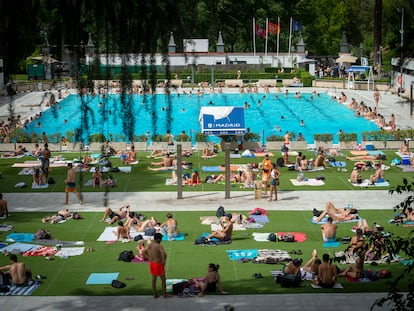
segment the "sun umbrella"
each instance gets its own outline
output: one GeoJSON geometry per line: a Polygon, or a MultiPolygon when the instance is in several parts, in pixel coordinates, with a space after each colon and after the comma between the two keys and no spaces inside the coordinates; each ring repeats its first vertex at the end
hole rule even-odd
{"type": "Polygon", "coordinates": [[[43,62],[44,63],[52,64],[53,63],[58,63],[59,61],[51,57],[47,56],[36,56],[38,57],[33,57],[30,59],[34,60],[38,60],[43,62]]]}
{"type": "Polygon", "coordinates": [[[358,58],[349,54],[344,54],[346,55],[342,55],[338,58],[336,60],[337,63],[355,63],[357,59],[358,58]]]}

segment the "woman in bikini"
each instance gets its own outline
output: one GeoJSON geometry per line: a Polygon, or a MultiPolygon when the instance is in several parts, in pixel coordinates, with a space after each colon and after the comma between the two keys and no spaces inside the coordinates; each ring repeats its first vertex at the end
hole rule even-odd
{"type": "Polygon", "coordinates": [[[221,286],[220,279],[220,275],[218,271],[219,267],[219,265],[218,264],[210,263],[208,266],[208,270],[204,278],[200,280],[201,279],[193,279],[194,283],[199,287],[200,287],[200,291],[199,296],[203,296],[205,292],[210,293],[215,293],[218,288],[221,294],[226,294],[228,293],[224,291],[221,286]]]}

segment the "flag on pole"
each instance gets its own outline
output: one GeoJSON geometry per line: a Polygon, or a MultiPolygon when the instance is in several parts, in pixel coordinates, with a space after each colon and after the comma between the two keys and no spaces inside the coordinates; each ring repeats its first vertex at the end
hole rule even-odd
{"type": "Polygon", "coordinates": [[[293,30],[294,31],[298,31],[302,30],[302,24],[300,22],[293,19],[292,18],[293,30]]]}
{"type": "Polygon", "coordinates": [[[266,37],[266,29],[261,28],[257,23],[255,26],[255,31],[256,35],[262,37],[264,40],[266,37]]]}
{"type": "Polygon", "coordinates": [[[268,24],[268,30],[269,34],[271,34],[276,35],[280,33],[280,24],[273,23],[269,21],[268,24]]]}

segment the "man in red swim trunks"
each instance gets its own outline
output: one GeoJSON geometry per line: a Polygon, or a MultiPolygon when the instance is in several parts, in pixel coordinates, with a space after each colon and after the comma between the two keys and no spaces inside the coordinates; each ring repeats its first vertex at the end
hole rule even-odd
{"type": "Polygon", "coordinates": [[[166,254],[164,249],[162,245],[160,244],[162,239],[162,234],[157,232],[154,236],[154,240],[149,243],[143,252],[143,257],[149,260],[150,273],[152,277],[152,289],[154,298],[158,298],[159,296],[156,289],[156,285],[157,277],[160,277],[162,286],[163,296],[164,298],[168,298],[173,297],[166,293],[166,279],[165,270],[166,254]]]}

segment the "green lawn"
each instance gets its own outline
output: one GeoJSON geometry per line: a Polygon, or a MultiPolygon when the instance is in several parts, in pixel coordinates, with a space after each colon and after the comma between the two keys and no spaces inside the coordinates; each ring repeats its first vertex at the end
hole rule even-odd
{"type": "MultiPolygon", "coordinates": [[[[263,249],[302,250],[303,256],[292,255],[293,258],[300,257],[307,261],[310,257],[312,249],[316,248],[320,256],[325,252],[333,255],[335,251],[344,250],[345,245],[335,248],[323,248],[322,243],[320,226],[310,223],[311,213],[302,211],[270,211],[269,216],[270,222],[261,229],[250,229],[246,231],[235,231],[232,243],[228,245],[212,246],[193,245],[194,239],[203,232],[209,232],[210,226],[200,224],[200,216],[215,215],[211,212],[178,212],[174,214],[179,223],[179,230],[187,234],[185,241],[162,242],[168,254],[167,265],[167,278],[184,278],[199,277],[205,274],[208,263],[212,262],[219,264],[224,289],[233,294],[315,292],[310,286],[293,289],[285,289],[274,283],[269,271],[281,269],[280,263],[275,265],[246,263],[229,260],[225,250],[248,249],[263,249]],[[255,242],[252,237],[252,232],[271,232],[273,231],[301,231],[306,233],[307,239],[304,243],[270,242],[255,242]],[[262,273],[264,279],[252,279],[253,273],[262,273]]],[[[36,290],[34,295],[44,296],[85,295],[150,295],[150,278],[147,263],[125,263],[117,260],[120,252],[124,250],[135,250],[136,242],[124,243],[117,242],[111,245],[96,241],[107,224],[99,222],[102,213],[82,213],[83,220],[71,220],[61,224],[41,224],[40,218],[51,213],[26,212],[24,213],[13,213],[12,217],[1,222],[15,225],[15,232],[34,232],[41,228],[49,230],[56,239],[71,241],[85,241],[85,247],[93,247],[95,251],[66,259],[56,258],[50,262],[42,257],[21,257],[33,271],[34,275],[41,274],[47,276],[43,285],[36,290]],[[116,290],[107,285],[85,285],[89,273],[120,272],[119,279],[127,284],[127,288],[116,290]],[[132,276],[135,280],[124,280],[132,276]]],[[[393,215],[392,210],[361,211],[361,216],[367,219],[371,224],[375,221],[385,226],[385,230],[400,236],[408,236],[410,229],[386,223],[393,215]]],[[[363,283],[349,283],[342,279],[340,281],[344,286],[343,292],[387,291],[384,279],[369,284],[363,283]]],[[[403,265],[396,263],[388,265],[368,266],[364,268],[377,271],[383,268],[390,269],[394,277],[403,271],[403,265]]],[[[355,223],[339,224],[338,237],[353,235],[350,230],[355,223]]],[[[147,212],[146,216],[154,216],[160,220],[165,219],[165,212],[147,212]]],[[[0,255],[0,266],[8,263],[7,257],[0,255]]],[[[7,233],[1,233],[1,240],[5,239],[7,233]]],[[[329,292],[333,290],[317,290],[329,292]]]]}
{"type": "MultiPolygon", "coordinates": [[[[116,179],[117,185],[114,191],[123,192],[148,191],[176,191],[176,186],[165,186],[165,180],[171,177],[171,172],[154,172],[147,169],[151,161],[160,161],[147,158],[148,152],[142,152],[138,154],[139,164],[132,166],[132,174],[120,173],[111,173],[111,176],[116,179]]],[[[29,187],[22,189],[15,189],[14,185],[23,181],[29,186],[33,177],[18,175],[22,168],[11,168],[12,164],[16,162],[22,162],[35,159],[31,157],[25,157],[20,159],[0,159],[0,171],[2,174],[0,181],[0,188],[2,192],[26,192],[31,191],[40,192],[61,192],[64,188],[64,181],[66,177],[66,168],[62,167],[52,168],[50,175],[57,182],[46,189],[34,190],[29,187]]],[[[300,190],[361,190],[361,188],[351,186],[348,181],[354,162],[347,160],[346,172],[340,171],[335,167],[330,167],[322,171],[306,173],[306,177],[311,178],[318,176],[325,176],[325,185],[320,187],[304,186],[300,187],[300,190]]],[[[217,157],[206,160],[200,157],[200,153],[196,152],[191,156],[183,160],[193,163],[193,167],[198,168],[203,179],[210,174],[219,174],[218,172],[208,173],[200,171],[202,166],[217,166],[225,163],[224,156],[224,152],[219,153],[217,157]]],[[[386,178],[392,186],[401,183],[402,177],[413,178],[414,173],[402,173],[401,169],[392,165],[385,173],[386,178]]],[[[282,173],[280,180],[280,190],[296,190],[299,188],[293,186],[289,180],[297,177],[297,172],[293,171],[289,171],[286,167],[280,169],[282,173]]],[[[224,190],[224,184],[203,184],[202,186],[192,187],[186,187],[184,191],[217,191],[224,190]]],[[[91,177],[91,173],[77,173],[78,178],[82,180],[80,190],[88,192],[99,191],[105,191],[102,189],[83,186],[91,177]]],[[[255,158],[249,158],[231,159],[231,164],[261,163],[264,158],[257,157],[255,158]]],[[[61,155],[67,159],[80,158],[80,153],[66,153],[55,153],[51,156],[61,155]]],[[[392,159],[396,157],[395,151],[386,151],[387,160],[383,161],[386,165],[390,165],[392,159]]],[[[124,166],[120,160],[112,157],[111,161],[113,166],[124,166]]],[[[276,161],[276,158],[281,157],[280,151],[273,151],[272,161],[276,161]]],[[[311,151],[305,151],[304,154],[309,158],[315,158],[315,154],[311,151]]],[[[362,172],[363,177],[368,178],[373,172],[373,170],[362,172]]],[[[237,185],[232,185],[232,190],[244,191],[237,185]]],[[[345,161],[345,156],[341,157],[336,157],[336,161],[345,161]]],[[[295,162],[295,156],[289,158],[290,162],[295,162]]],[[[370,188],[370,190],[378,190],[382,188],[370,188]]],[[[345,154],[350,155],[346,150],[345,154]]]]}

